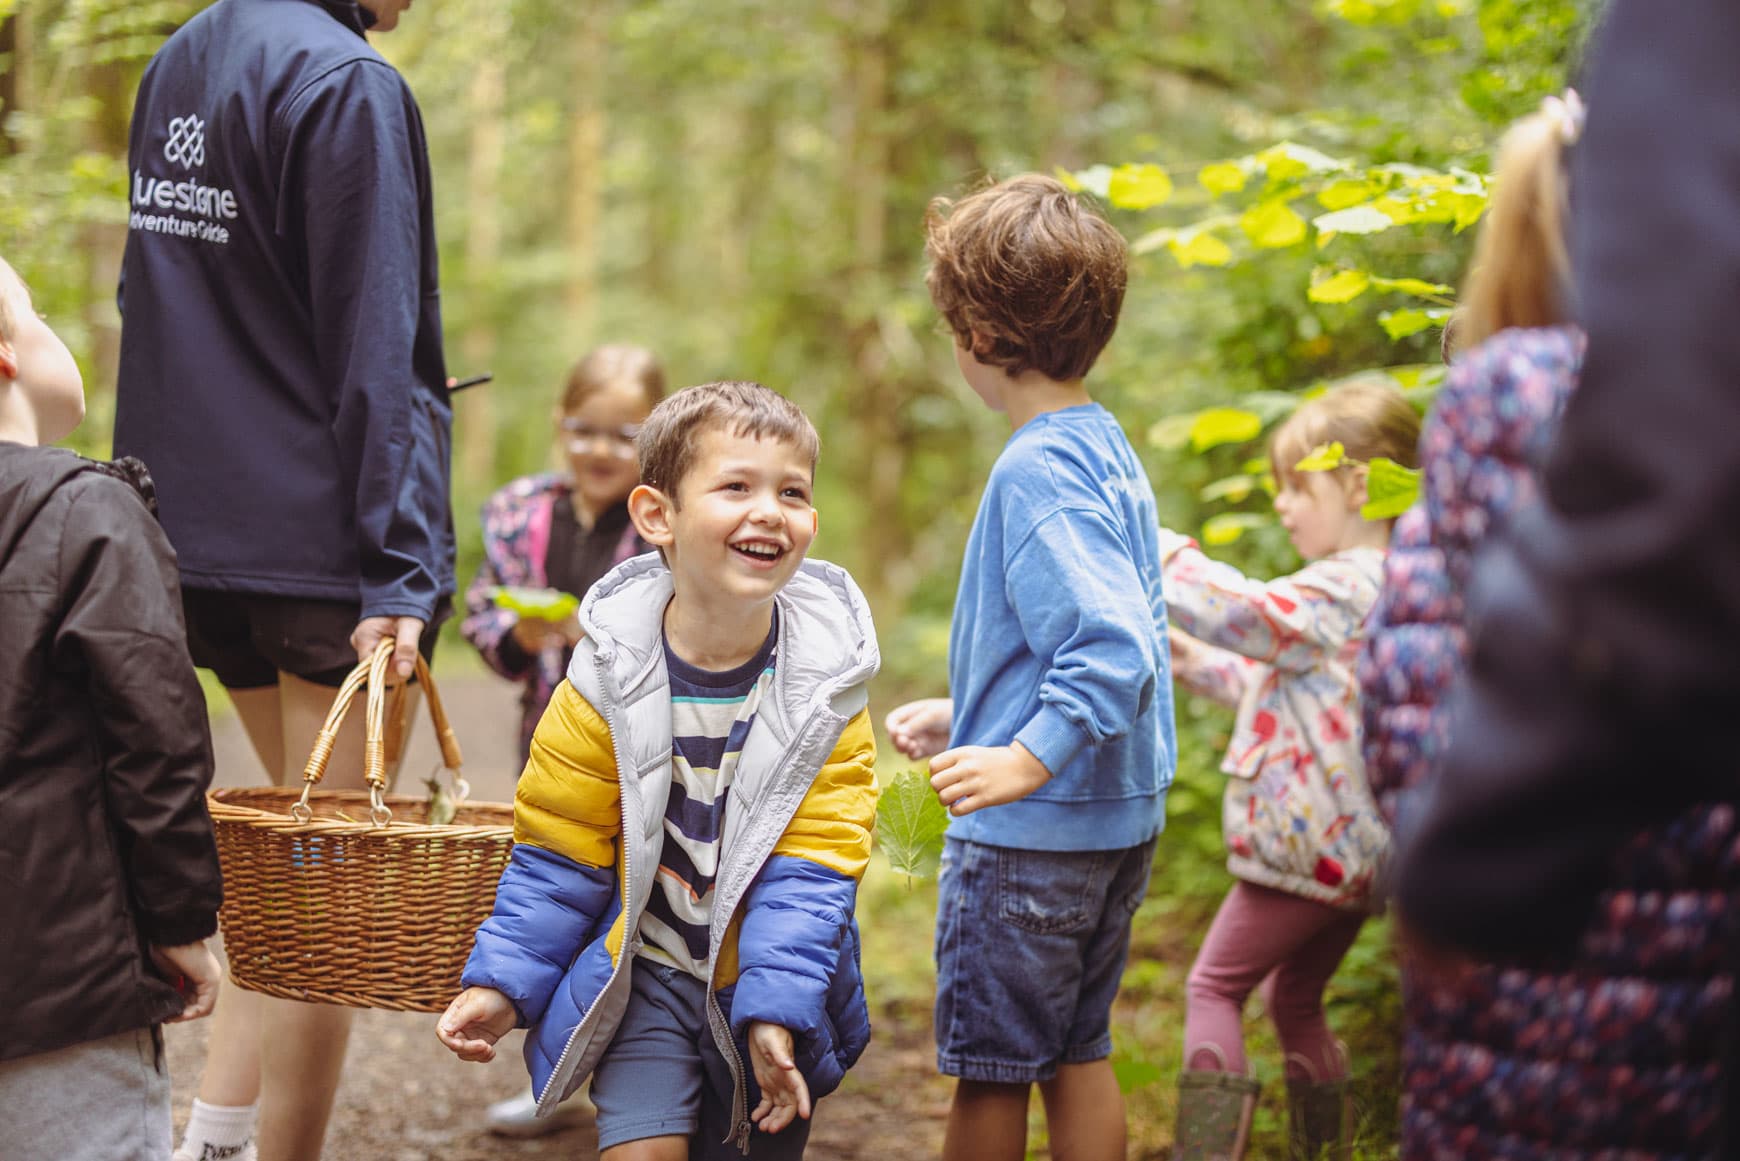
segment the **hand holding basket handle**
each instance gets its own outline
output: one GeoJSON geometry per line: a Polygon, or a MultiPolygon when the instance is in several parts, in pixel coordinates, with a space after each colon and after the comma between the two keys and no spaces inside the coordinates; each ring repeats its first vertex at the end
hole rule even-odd
{"type": "MultiPolygon", "coordinates": [[[[392,815],[384,800],[387,788],[387,757],[386,734],[388,677],[395,653],[395,641],[382,638],[370,659],[357,665],[341,685],[313,746],[303,774],[304,786],[300,800],[290,808],[296,821],[306,823],[314,816],[308,797],[324,776],[338,733],[359,689],[366,688],[364,762],[364,778],[370,792],[370,818],[378,827],[390,824],[392,815]]],[[[458,772],[464,759],[425,659],[418,653],[415,663],[416,678],[425,693],[445,767],[455,773],[455,797],[463,802],[470,788],[458,772]]],[[[408,685],[402,682],[393,687],[393,715],[396,720],[408,685]]]]}

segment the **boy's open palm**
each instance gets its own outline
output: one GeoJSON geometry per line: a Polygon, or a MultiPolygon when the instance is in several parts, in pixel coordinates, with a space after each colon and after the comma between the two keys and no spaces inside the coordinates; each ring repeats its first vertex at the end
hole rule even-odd
{"type": "Polygon", "coordinates": [[[437,1038],[463,1060],[486,1063],[495,1059],[495,1043],[518,1024],[518,1015],[513,1003],[502,993],[492,988],[474,986],[467,989],[454,999],[437,1024],[437,1038]]]}
{"type": "Polygon", "coordinates": [[[777,1025],[757,1021],[750,1024],[748,1038],[752,1067],[762,1098],[750,1117],[763,1131],[771,1134],[781,1131],[797,1117],[808,1119],[811,1114],[811,1103],[806,1081],[795,1065],[793,1039],[789,1030],[777,1025]]]}
{"type": "Polygon", "coordinates": [[[1018,801],[1043,786],[1051,777],[1050,771],[1022,745],[1015,744],[1001,747],[961,746],[938,754],[930,760],[931,784],[942,802],[957,817],[988,807],[1018,801]]]}
{"type": "Polygon", "coordinates": [[[939,753],[947,747],[952,726],[952,699],[932,698],[913,701],[900,706],[887,715],[885,723],[891,742],[898,751],[910,759],[923,760],[939,753]]]}

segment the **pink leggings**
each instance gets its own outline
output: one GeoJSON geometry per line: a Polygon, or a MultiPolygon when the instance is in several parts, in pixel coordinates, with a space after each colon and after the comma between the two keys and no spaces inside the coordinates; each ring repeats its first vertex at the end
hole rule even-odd
{"type": "Polygon", "coordinates": [[[1246,998],[1266,979],[1265,999],[1283,1048],[1287,1076],[1320,1081],[1343,1078],[1349,1072],[1345,1054],[1328,1029],[1321,1002],[1326,985],[1357,936],[1365,915],[1338,909],[1291,894],[1241,881],[1228,893],[1206,937],[1188,979],[1184,1043],[1186,1068],[1246,1073],[1241,1020],[1246,998]]]}

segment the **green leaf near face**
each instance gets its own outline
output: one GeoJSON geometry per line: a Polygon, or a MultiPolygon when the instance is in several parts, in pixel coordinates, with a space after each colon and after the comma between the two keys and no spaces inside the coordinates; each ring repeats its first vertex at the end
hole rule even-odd
{"type": "Polygon", "coordinates": [[[1366,481],[1367,502],[1361,507],[1361,515],[1368,520],[1394,519],[1407,511],[1418,499],[1421,488],[1421,472],[1384,457],[1376,457],[1370,461],[1366,481]]]}
{"type": "Polygon", "coordinates": [[[1294,465],[1294,470],[1301,472],[1316,472],[1336,470],[1349,462],[1343,444],[1338,441],[1332,441],[1315,448],[1294,465]]]}

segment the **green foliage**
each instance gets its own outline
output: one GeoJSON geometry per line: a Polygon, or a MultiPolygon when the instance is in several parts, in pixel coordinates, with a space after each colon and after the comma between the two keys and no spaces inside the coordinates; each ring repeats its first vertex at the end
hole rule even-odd
{"type": "Polygon", "coordinates": [[[891,869],[912,878],[934,878],[937,872],[950,816],[931,786],[928,772],[915,766],[898,772],[883,785],[877,808],[876,848],[887,861],[891,869]]]}
{"type": "Polygon", "coordinates": [[[490,590],[489,597],[496,607],[512,611],[522,618],[561,622],[578,611],[580,601],[574,595],[551,588],[533,588],[510,586],[498,586],[490,590]]]}
{"type": "Polygon", "coordinates": [[[1380,520],[1398,518],[1418,500],[1421,486],[1421,473],[1416,469],[1409,468],[1386,457],[1375,457],[1370,461],[1366,480],[1367,500],[1361,507],[1361,515],[1368,520],[1380,520]]]}

